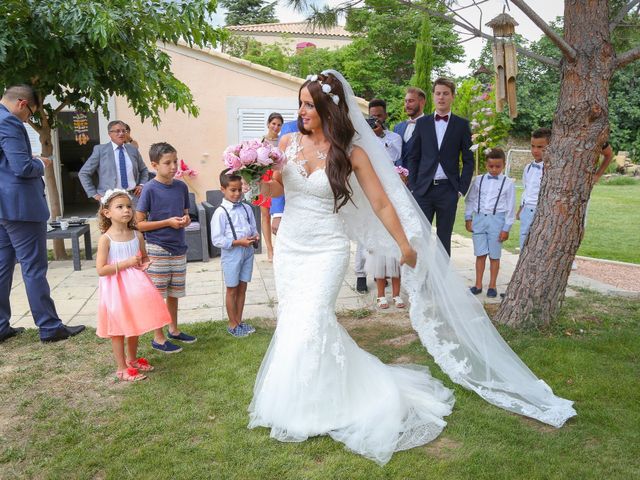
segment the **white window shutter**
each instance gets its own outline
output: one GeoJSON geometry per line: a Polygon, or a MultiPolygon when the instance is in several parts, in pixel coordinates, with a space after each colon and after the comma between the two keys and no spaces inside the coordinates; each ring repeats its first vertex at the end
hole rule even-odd
{"type": "Polygon", "coordinates": [[[255,139],[259,139],[263,138],[267,130],[267,120],[270,114],[275,111],[281,114],[286,122],[297,118],[297,110],[257,109],[238,109],[238,122],[239,142],[255,139]]]}

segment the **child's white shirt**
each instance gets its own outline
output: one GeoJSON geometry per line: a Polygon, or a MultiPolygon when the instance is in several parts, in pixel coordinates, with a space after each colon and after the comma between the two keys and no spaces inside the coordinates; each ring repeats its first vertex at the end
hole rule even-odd
{"type": "MultiPolygon", "coordinates": [[[[256,220],[251,206],[242,202],[235,204],[224,198],[220,206],[225,208],[229,214],[235,230],[237,239],[245,238],[253,236],[257,234],[256,220]]],[[[232,243],[234,239],[233,233],[226,212],[221,208],[217,208],[214,213],[210,222],[211,232],[211,238],[213,245],[219,248],[227,249],[232,248],[232,243]]]]}
{"type": "Polygon", "coordinates": [[[502,231],[509,231],[515,220],[515,182],[511,179],[501,174],[494,178],[488,174],[483,174],[475,177],[465,199],[465,220],[471,220],[474,213],[493,214],[495,209],[495,213],[505,213],[505,221],[502,231]],[[480,207],[478,210],[478,203],[480,207]]]}
{"type": "Polygon", "coordinates": [[[523,182],[524,190],[521,199],[521,206],[525,206],[533,208],[537,206],[539,194],[544,167],[544,161],[536,162],[534,161],[526,166],[523,173],[523,182]]]}

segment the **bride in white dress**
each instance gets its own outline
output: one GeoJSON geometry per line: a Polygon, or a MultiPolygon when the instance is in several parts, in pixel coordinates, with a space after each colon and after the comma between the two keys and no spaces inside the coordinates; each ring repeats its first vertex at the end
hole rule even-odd
{"type": "Polygon", "coordinates": [[[445,426],[454,403],[453,393],[430,375],[426,367],[414,365],[385,365],[376,357],[359,348],[336,319],[335,303],[349,263],[350,239],[361,241],[370,251],[395,252],[403,265],[403,280],[411,301],[410,318],[424,345],[452,380],[474,391],[493,404],[559,427],[575,413],[570,401],[559,398],[523,364],[496,332],[479,304],[453,272],[442,247],[430,231],[428,223],[395,172],[358,109],[350,87],[338,72],[330,71],[307,79],[299,92],[299,133],[285,136],[280,145],[288,158],[285,166],[263,190],[272,196],[286,194],[287,204],[279,231],[274,267],[279,306],[276,330],[257,377],[250,412],[250,427],[271,427],[271,436],[281,441],[298,442],[316,435],[329,435],[350,449],[384,465],[396,451],[422,445],[436,438],[445,426]]]}

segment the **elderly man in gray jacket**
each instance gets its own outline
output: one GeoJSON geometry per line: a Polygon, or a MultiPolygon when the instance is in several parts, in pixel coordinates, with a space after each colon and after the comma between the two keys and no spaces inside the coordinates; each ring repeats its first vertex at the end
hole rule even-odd
{"type": "Polygon", "coordinates": [[[134,146],[125,143],[126,133],[126,126],[122,121],[116,120],[108,123],[108,131],[111,141],[105,144],[97,145],[79,172],[79,178],[84,189],[88,196],[99,201],[108,189],[121,188],[129,192],[135,204],[142,191],[142,185],[147,182],[149,174],[148,170],[138,150],[134,146]],[[98,177],[98,186],[94,185],[92,177],[97,171],[98,177]]]}

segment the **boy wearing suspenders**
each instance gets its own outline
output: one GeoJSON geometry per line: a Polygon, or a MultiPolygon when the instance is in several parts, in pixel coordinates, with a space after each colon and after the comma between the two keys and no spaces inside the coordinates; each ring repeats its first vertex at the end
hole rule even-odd
{"type": "Polygon", "coordinates": [[[228,333],[237,338],[246,336],[256,331],[253,327],[243,322],[242,318],[248,282],[251,280],[254,260],[254,248],[258,247],[259,237],[253,212],[250,206],[243,203],[242,180],[239,175],[231,173],[226,170],[220,174],[221,190],[224,196],[221,206],[214,212],[211,221],[211,237],[213,245],[221,249],[221,264],[226,290],[226,306],[228,317],[228,333]]]}
{"type": "Polygon", "coordinates": [[[506,161],[504,150],[495,147],[487,154],[486,167],[487,173],[476,177],[473,182],[465,201],[465,227],[472,235],[473,242],[476,259],[476,284],[469,289],[475,295],[481,293],[487,255],[490,260],[490,279],[486,297],[492,298],[497,297],[496,283],[499,270],[502,246],[502,242],[508,239],[509,231],[515,220],[515,188],[514,181],[503,174],[506,161]]]}

